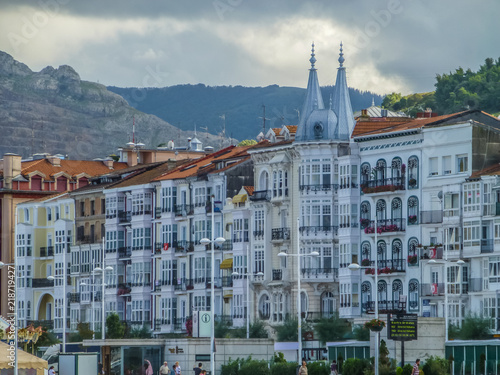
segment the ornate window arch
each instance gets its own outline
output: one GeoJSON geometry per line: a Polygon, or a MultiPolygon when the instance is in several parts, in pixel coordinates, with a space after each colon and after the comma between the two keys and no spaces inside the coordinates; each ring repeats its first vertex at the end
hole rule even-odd
{"type": "Polygon", "coordinates": [[[367,201],[363,201],[360,206],[360,225],[362,230],[370,225],[371,215],[371,206],[369,202],[367,201]]]}
{"type": "Polygon", "coordinates": [[[379,240],[377,244],[377,249],[378,269],[383,268],[387,266],[387,245],[385,241],[383,240],[379,240]]]}
{"type": "Polygon", "coordinates": [[[364,241],[361,245],[361,256],[362,258],[361,265],[365,267],[370,265],[371,259],[371,246],[370,242],[366,241],[364,241]]]}
{"type": "Polygon", "coordinates": [[[397,279],[393,281],[392,286],[392,300],[395,305],[396,309],[397,307],[399,302],[399,298],[402,294],[403,296],[403,283],[398,279],[397,279]]]}
{"type": "Polygon", "coordinates": [[[378,220],[381,221],[386,220],[387,216],[386,209],[386,203],[384,199],[379,199],[376,203],[376,215],[378,220]]]}
{"type": "Polygon", "coordinates": [[[387,291],[387,283],[385,280],[382,280],[378,281],[377,291],[378,295],[379,309],[382,310],[387,310],[387,302],[388,298],[387,291]]]}
{"type": "Polygon", "coordinates": [[[383,159],[379,159],[376,164],[376,173],[377,185],[385,185],[384,181],[386,177],[386,167],[387,169],[386,161],[383,159]]]}
{"type": "Polygon", "coordinates": [[[409,302],[409,310],[419,310],[419,281],[416,279],[411,279],[409,282],[408,290],[409,298],[408,296],[409,302]]]}
{"type": "Polygon", "coordinates": [[[419,206],[418,199],[416,196],[412,196],[408,198],[408,205],[407,209],[408,215],[408,224],[412,225],[413,224],[418,224],[419,206]]]}
{"type": "Polygon", "coordinates": [[[366,312],[371,310],[372,293],[372,289],[371,284],[369,281],[364,281],[361,285],[361,292],[362,306],[362,310],[366,312]]]}
{"type": "Polygon", "coordinates": [[[307,317],[308,309],[309,305],[308,296],[306,292],[302,290],[301,293],[300,297],[301,309],[301,313],[305,319],[306,315],[307,317]]]}
{"type": "Polygon", "coordinates": [[[259,313],[260,319],[265,320],[269,320],[271,313],[270,308],[271,308],[269,295],[265,292],[259,299],[259,313]]]}
{"type": "Polygon", "coordinates": [[[408,162],[408,187],[409,189],[413,189],[418,188],[419,184],[419,160],[417,156],[414,155],[409,157],[408,162]]]}
{"type": "MultiPolygon", "coordinates": [[[[391,218],[394,220],[401,219],[402,217],[402,202],[400,198],[397,197],[393,199],[391,203],[391,218]]],[[[395,224],[397,223],[392,223],[395,224]]]]}
{"type": "Polygon", "coordinates": [[[391,166],[391,176],[393,179],[393,184],[399,184],[401,183],[394,180],[397,179],[401,177],[403,173],[402,168],[402,161],[400,157],[395,157],[392,159],[391,166]]]}
{"type": "Polygon", "coordinates": [[[392,243],[392,258],[397,260],[402,259],[403,250],[402,241],[399,239],[394,239],[392,243]]]}
{"type": "Polygon", "coordinates": [[[329,291],[325,291],[321,296],[321,312],[322,316],[326,317],[330,317],[336,310],[336,302],[333,293],[329,291]]]}
{"type": "Polygon", "coordinates": [[[369,163],[366,162],[361,164],[360,171],[361,177],[360,175],[361,184],[367,184],[368,182],[371,178],[371,167],[369,163]]]}
{"type": "Polygon", "coordinates": [[[418,256],[418,252],[417,248],[419,243],[418,239],[415,237],[411,237],[408,241],[408,255],[411,256],[418,256]]]}
{"type": "Polygon", "coordinates": [[[261,191],[265,190],[269,190],[269,175],[267,171],[265,170],[263,171],[261,171],[259,178],[259,190],[261,191]]]}

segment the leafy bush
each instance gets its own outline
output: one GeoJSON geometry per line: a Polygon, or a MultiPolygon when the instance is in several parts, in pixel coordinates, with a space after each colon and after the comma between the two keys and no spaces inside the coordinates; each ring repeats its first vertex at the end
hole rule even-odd
{"type": "Polygon", "coordinates": [[[276,361],[271,367],[270,375],[294,375],[296,374],[296,370],[298,365],[294,362],[288,362],[284,361],[286,362],[280,362],[276,363],[276,361]]]}
{"type": "Polygon", "coordinates": [[[286,358],[285,360],[284,355],[282,352],[278,352],[274,354],[273,358],[273,362],[274,364],[279,363],[287,363],[286,358]]]}
{"type": "Polygon", "coordinates": [[[444,358],[432,356],[428,358],[422,368],[424,372],[428,375],[447,375],[448,373],[448,361],[444,358]]]}
{"type": "Polygon", "coordinates": [[[265,327],[266,327],[263,321],[259,320],[257,320],[252,324],[250,324],[249,334],[250,338],[268,338],[268,332],[265,327]]]}
{"type": "Polygon", "coordinates": [[[239,358],[233,361],[230,358],[227,364],[221,366],[221,375],[270,375],[270,370],[269,370],[267,361],[252,360],[250,356],[246,359],[239,358]]]}
{"type": "Polygon", "coordinates": [[[277,335],[277,342],[290,342],[297,341],[298,333],[298,323],[297,319],[286,319],[282,325],[275,327],[277,335]]]}
{"type": "Polygon", "coordinates": [[[351,330],[349,322],[344,319],[340,319],[338,313],[329,318],[320,319],[318,323],[316,323],[315,328],[319,341],[325,343],[328,341],[336,341],[343,340],[345,335],[351,330]]]}
{"type": "Polygon", "coordinates": [[[396,375],[401,375],[403,374],[403,370],[402,368],[398,366],[396,369],[396,375]]]}
{"type": "Polygon", "coordinates": [[[356,325],[353,330],[353,332],[354,336],[357,341],[369,341],[370,339],[370,330],[366,328],[362,325],[356,325]]]}
{"type": "Polygon", "coordinates": [[[348,359],[343,362],[342,375],[364,375],[365,370],[369,369],[371,367],[370,364],[369,360],[365,359],[354,358],[350,358],[348,359]]]}
{"type": "Polygon", "coordinates": [[[411,364],[408,364],[404,365],[403,369],[401,370],[403,370],[402,375],[410,375],[412,374],[413,366],[411,364]]]}
{"type": "Polygon", "coordinates": [[[117,313],[112,313],[107,316],[106,321],[106,332],[107,336],[106,337],[110,339],[120,339],[124,337],[125,331],[125,327],[123,323],[121,322],[119,317],[117,313]]]}
{"type": "Polygon", "coordinates": [[[330,365],[323,361],[317,361],[319,362],[314,362],[308,363],[307,367],[308,369],[308,375],[329,375],[330,373],[330,365]]]}

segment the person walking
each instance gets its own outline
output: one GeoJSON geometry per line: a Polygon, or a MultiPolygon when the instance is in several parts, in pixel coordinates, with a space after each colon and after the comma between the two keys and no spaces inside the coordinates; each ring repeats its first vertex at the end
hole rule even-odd
{"type": "Polygon", "coordinates": [[[178,361],[175,364],[175,375],[181,375],[181,367],[178,361]]]}
{"type": "Polygon", "coordinates": [[[331,366],[331,375],[338,375],[337,366],[336,360],[333,360],[331,366]]]}
{"type": "Polygon", "coordinates": [[[308,375],[308,372],[306,362],[304,359],[302,362],[302,365],[299,370],[298,375],[308,375]]]}
{"type": "Polygon", "coordinates": [[[202,363],[200,363],[202,362],[198,363],[198,367],[195,366],[193,367],[194,375],[200,375],[200,374],[202,371],[202,363]]]}
{"type": "Polygon", "coordinates": [[[420,359],[417,358],[414,366],[413,367],[412,374],[410,375],[419,375],[419,369],[420,359]]]}
{"type": "Polygon", "coordinates": [[[144,363],[144,371],[145,375],[153,375],[153,369],[151,364],[149,360],[146,359],[144,363]]]}
{"type": "Polygon", "coordinates": [[[52,366],[49,368],[48,375],[55,375],[55,371],[54,366],[52,366]]]}
{"type": "Polygon", "coordinates": [[[170,373],[170,369],[169,369],[167,361],[164,361],[163,365],[160,367],[159,371],[159,375],[169,375],[170,373]]]}

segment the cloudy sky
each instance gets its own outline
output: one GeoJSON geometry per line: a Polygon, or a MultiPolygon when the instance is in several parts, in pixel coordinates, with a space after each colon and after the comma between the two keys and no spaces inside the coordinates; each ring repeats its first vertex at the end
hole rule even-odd
{"type": "Polygon", "coordinates": [[[46,66],[72,65],[83,79],[116,86],[159,87],[182,84],[266,86],[272,84],[303,87],[307,84],[311,41],[315,42],[318,73],[321,85],[333,84],[335,80],[339,43],[343,40],[349,86],[364,90],[369,90],[382,94],[396,91],[407,93],[433,90],[436,73],[447,73],[459,66],[476,70],[487,57],[499,58],[500,1],[495,0],[308,0],[13,0],[2,0],[0,7],[0,48],[37,72],[46,66]]]}

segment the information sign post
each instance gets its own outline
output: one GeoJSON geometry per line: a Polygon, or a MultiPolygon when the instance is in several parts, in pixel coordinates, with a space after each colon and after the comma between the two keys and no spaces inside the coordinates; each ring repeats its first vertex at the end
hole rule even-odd
{"type": "Polygon", "coordinates": [[[388,314],[387,320],[388,322],[388,338],[395,341],[401,341],[401,350],[402,354],[401,367],[405,366],[404,365],[404,341],[418,340],[418,318],[417,314],[388,314]]]}

